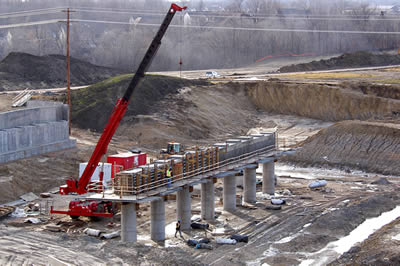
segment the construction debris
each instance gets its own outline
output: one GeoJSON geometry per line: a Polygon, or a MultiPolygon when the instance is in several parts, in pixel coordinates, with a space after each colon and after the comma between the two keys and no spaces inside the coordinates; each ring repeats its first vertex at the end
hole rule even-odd
{"type": "Polygon", "coordinates": [[[309,188],[313,189],[323,187],[327,185],[327,181],[325,180],[318,180],[316,181],[315,181],[309,184],[309,188]]]}
{"type": "Polygon", "coordinates": [[[276,205],[283,205],[287,202],[285,200],[281,199],[271,199],[271,204],[276,205]]]}
{"type": "Polygon", "coordinates": [[[234,239],[222,238],[216,238],[216,243],[219,244],[225,244],[234,245],[238,242],[234,239]]]}
{"type": "Polygon", "coordinates": [[[248,237],[247,235],[243,235],[235,234],[233,235],[229,238],[236,240],[237,242],[241,242],[248,243],[248,237]]]}
{"type": "Polygon", "coordinates": [[[392,183],[385,178],[383,177],[377,180],[370,183],[372,184],[381,185],[387,185],[392,183]]]}
{"type": "Polygon", "coordinates": [[[198,243],[197,245],[196,243],[195,249],[204,249],[213,250],[213,246],[209,244],[202,243],[198,243]]]}
{"type": "Polygon", "coordinates": [[[29,219],[25,219],[24,222],[25,223],[38,224],[43,222],[39,219],[37,218],[27,218],[29,219]]]}
{"type": "Polygon", "coordinates": [[[283,208],[279,205],[268,205],[270,206],[266,206],[265,209],[268,210],[280,210],[283,208]]]}
{"type": "Polygon", "coordinates": [[[51,194],[49,193],[41,193],[40,196],[42,198],[50,198],[51,196],[51,194]]]}
{"type": "Polygon", "coordinates": [[[101,233],[100,236],[101,239],[109,239],[116,238],[120,236],[120,231],[115,231],[117,232],[105,233],[101,233]]]}
{"type": "Polygon", "coordinates": [[[2,206],[4,207],[0,207],[0,218],[2,218],[7,216],[13,212],[14,212],[15,208],[16,207],[10,206],[2,206]]]}
{"type": "Polygon", "coordinates": [[[99,237],[102,232],[101,231],[96,229],[86,228],[83,232],[88,235],[91,236],[99,237]]]}
{"type": "Polygon", "coordinates": [[[26,201],[26,202],[30,202],[38,199],[39,197],[33,193],[32,192],[25,194],[19,197],[22,199],[26,201]]]}
{"type": "Polygon", "coordinates": [[[191,227],[194,229],[207,229],[209,228],[209,224],[193,223],[191,223],[191,227]]]}

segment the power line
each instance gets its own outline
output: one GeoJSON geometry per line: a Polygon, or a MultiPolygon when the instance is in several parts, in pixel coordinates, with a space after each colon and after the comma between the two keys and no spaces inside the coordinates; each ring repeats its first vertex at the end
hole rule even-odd
{"type": "Polygon", "coordinates": [[[37,9],[21,11],[5,13],[0,13],[0,17],[5,16],[10,16],[26,14],[35,13],[45,12],[54,11],[59,11],[65,8],[63,7],[54,7],[56,8],[51,8],[37,9]]]}
{"type": "MultiPolygon", "coordinates": [[[[292,15],[288,16],[280,15],[272,15],[268,14],[264,15],[260,14],[248,16],[243,16],[244,13],[229,13],[229,15],[222,15],[194,14],[190,14],[191,17],[226,18],[245,20],[245,19],[252,20],[256,19],[263,20],[306,20],[329,21],[368,21],[372,22],[379,21],[400,21],[400,16],[394,16],[385,15],[385,19],[379,16],[353,15],[311,15],[307,16],[301,15],[292,15]]],[[[93,13],[125,14],[134,15],[161,16],[165,13],[158,13],[152,10],[123,9],[107,8],[79,7],[73,9],[78,12],[93,13]]],[[[16,12],[0,14],[0,18],[5,18],[20,17],[36,15],[53,14],[66,8],[64,7],[57,7],[55,8],[40,9],[16,12]]],[[[202,12],[197,13],[210,13],[213,11],[207,12],[202,12]]],[[[221,12],[217,13],[221,14],[221,12]]]]}
{"type": "MultiPolygon", "coordinates": [[[[292,32],[315,33],[332,33],[351,34],[390,35],[400,35],[400,32],[393,32],[371,31],[356,31],[334,30],[319,30],[297,29],[270,29],[266,28],[234,27],[207,26],[197,26],[189,25],[185,26],[179,25],[170,25],[170,27],[175,28],[181,28],[202,29],[225,30],[253,31],[256,32],[292,32]]],[[[39,25],[54,24],[60,22],[65,22],[65,20],[58,20],[54,19],[52,20],[48,20],[32,22],[14,24],[4,25],[0,25],[0,29],[14,28],[21,27],[25,27],[39,25]]],[[[124,25],[133,25],[133,24],[126,22],[111,21],[89,20],[75,19],[70,22],[93,23],[105,24],[124,25]]],[[[135,26],[152,27],[159,27],[159,24],[139,23],[135,26]]]]}
{"type": "MultiPolygon", "coordinates": [[[[188,25],[184,26],[180,25],[170,25],[170,27],[175,28],[180,28],[203,29],[226,30],[254,31],[275,32],[292,32],[315,33],[332,33],[355,34],[368,34],[391,35],[400,35],[400,32],[393,32],[371,31],[356,31],[334,30],[319,30],[297,29],[270,29],[266,28],[232,27],[208,26],[196,26],[188,25]]],[[[126,22],[111,21],[89,20],[74,19],[72,22],[93,23],[107,24],[128,25],[133,25],[133,24],[126,22]]],[[[159,27],[159,24],[142,23],[138,23],[137,26],[159,27]]]]}
{"type": "Polygon", "coordinates": [[[60,10],[55,10],[57,11],[45,11],[39,12],[25,13],[21,14],[5,15],[0,15],[0,19],[13,18],[20,17],[35,16],[40,15],[55,14],[60,12],[60,10]]]}
{"type": "Polygon", "coordinates": [[[53,24],[60,22],[61,21],[57,19],[53,19],[51,20],[47,20],[31,22],[22,23],[12,24],[4,25],[0,25],[0,29],[4,29],[15,28],[24,27],[40,25],[53,24]]]}
{"type": "MultiPolygon", "coordinates": [[[[281,16],[244,16],[238,15],[240,16],[228,15],[199,15],[193,14],[189,16],[191,17],[222,18],[244,20],[303,20],[332,21],[366,21],[370,22],[381,21],[400,21],[400,18],[385,18],[377,17],[379,18],[374,17],[362,18],[352,18],[334,17],[336,16],[328,17],[315,17],[309,16],[311,17],[281,16]]],[[[78,12],[89,13],[95,13],[120,14],[135,15],[158,16],[162,16],[164,13],[145,13],[138,11],[132,11],[134,12],[123,10],[124,11],[108,10],[98,10],[93,8],[91,9],[84,9],[78,8],[73,10],[78,12]]]]}

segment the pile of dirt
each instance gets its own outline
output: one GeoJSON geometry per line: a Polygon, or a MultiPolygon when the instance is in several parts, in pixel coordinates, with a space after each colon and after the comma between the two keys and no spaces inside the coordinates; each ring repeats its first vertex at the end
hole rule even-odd
{"type": "MultiPolygon", "coordinates": [[[[72,92],[71,96],[72,108],[72,123],[80,128],[101,131],[103,130],[118,98],[122,97],[128,86],[133,76],[129,74],[111,78],[86,88],[72,92]]],[[[203,85],[208,83],[202,81],[198,81],[182,79],[171,77],[155,75],[146,75],[145,79],[133,94],[124,119],[122,123],[129,121],[133,117],[139,115],[144,115],[160,111],[159,102],[168,95],[178,93],[179,89],[196,85],[203,85]]],[[[170,102],[171,107],[176,103],[170,102]]]]}
{"type": "Polygon", "coordinates": [[[332,86],[312,84],[289,84],[281,82],[259,82],[250,84],[238,84],[242,89],[247,90],[249,95],[256,106],[266,111],[283,114],[289,114],[312,118],[327,121],[331,121],[352,120],[356,119],[363,120],[374,119],[395,118],[400,111],[400,101],[389,98],[377,97],[372,93],[364,94],[363,92],[345,88],[349,85],[343,86],[332,86]]]}
{"type": "Polygon", "coordinates": [[[317,61],[313,61],[309,63],[300,64],[281,67],[278,71],[283,73],[286,72],[301,72],[306,71],[329,70],[347,68],[366,67],[377,66],[396,65],[400,64],[400,55],[380,54],[373,54],[368,52],[362,51],[352,53],[346,53],[338,57],[334,57],[330,59],[317,61]]]}
{"type": "Polygon", "coordinates": [[[327,128],[322,130],[317,134],[309,138],[301,144],[302,147],[295,154],[287,159],[294,162],[315,165],[320,164],[333,166],[341,168],[347,166],[360,169],[369,172],[373,172],[385,174],[400,175],[400,167],[398,163],[398,159],[400,152],[400,124],[379,123],[355,121],[343,121],[335,124],[327,128]]]}
{"type": "MultiPolygon", "coordinates": [[[[66,87],[66,57],[62,55],[57,55],[35,56],[30,54],[13,52],[0,62],[0,90],[19,90],[27,88],[34,89],[40,89],[66,87]]],[[[71,57],[70,64],[71,86],[89,85],[122,73],[126,73],[126,71],[93,65],[93,64],[71,57]]]]}

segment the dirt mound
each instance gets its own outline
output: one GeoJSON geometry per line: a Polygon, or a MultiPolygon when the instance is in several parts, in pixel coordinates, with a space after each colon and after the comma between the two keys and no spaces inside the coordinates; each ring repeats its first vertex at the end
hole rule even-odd
{"type": "MultiPolygon", "coordinates": [[[[127,88],[133,75],[128,74],[111,78],[87,88],[72,92],[71,98],[72,104],[72,122],[80,128],[102,131],[106,124],[117,99],[121,97],[127,88]]],[[[179,89],[195,85],[202,85],[207,84],[203,81],[195,81],[170,77],[154,75],[147,75],[141,85],[136,89],[126,112],[124,122],[137,115],[144,115],[160,111],[159,102],[169,94],[176,94],[179,89]]],[[[172,101],[171,105],[176,104],[172,101]]]]}
{"type": "Polygon", "coordinates": [[[312,164],[325,164],[341,168],[348,166],[371,172],[396,175],[400,175],[400,167],[397,162],[400,155],[400,124],[377,123],[356,121],[345,121],[334,124],[328,128],[322,130],[302,143],[302,148],[297,151],[295,155],[291,156],[290,160],[301,163],[312,164]]]}
{"type": "Polygon", "coordinates": [[[260,82],[258,83],[237,85],[247,90],[249,95],[256,106],[269,112],[273,112],[283,114],[290,114],[327,121],[337,121],[353,119],[365,120],[370,119],[381,119],[389,117],[394,118],[400,111],[400,101],[376,96],[363,93],[354,89],[346,89],[346,86],[333,86],[310,84],[289,84],[281,82],[260,82]]]}
{"type": "Polygon", "coordinates": [[[373,54],[368,52],[362,51],[352,53],[346,53],[340,56],[325,60],[315,61],[308,63],[286,66],[282,67],[277,71],[282,72],[300,72],[307,71],[328,70],[346,68],[377,66],[395,65],[400,64],[400,55],[379,54],[373,54]]]}
{"type": "MultiPolygon", "coordinates": [[[[58,55],[35,56],[30,54],[11,52],[5,59],[0,62],[0,90],[18,90],[26,88],[38,89],[64,87],[66,86],[66,56],[58,55]]],[[[71,86],[76,86],[92,84],[108,78],[125,72],[125,71],[93,65],[93,64],[71,57],[71,86]]]]}

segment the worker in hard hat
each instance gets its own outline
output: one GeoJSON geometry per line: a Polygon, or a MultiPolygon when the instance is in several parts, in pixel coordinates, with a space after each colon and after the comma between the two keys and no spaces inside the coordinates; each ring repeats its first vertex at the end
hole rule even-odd
{"type": "Polygon", "coordinates": [[[171,185],[171,180],[173,176],[172,169],[172,167],[171,167],[167,170],[166,175],[168,183],[168,187],[172,186],[171,185]]]}
{"type": "Polygon", "coordinates": [[[181,231],[181,222],[179,219],[176,224],[176,227],[175,238],[178,232],[179,232],[181,238],[183,238],[181,231]]]}

